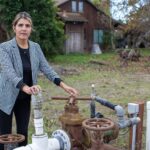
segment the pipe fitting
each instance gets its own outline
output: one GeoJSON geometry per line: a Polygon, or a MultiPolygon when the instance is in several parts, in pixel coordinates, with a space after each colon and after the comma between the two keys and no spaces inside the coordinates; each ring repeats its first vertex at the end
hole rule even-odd
{"type": "Polygon", "coordinates": [[[29,145],[13,149],[16,150],[70,150],[71,148],[71,143],[69,137],[65,131],[61,130],[57,130],[52,133],[52,138],[48,139],[48,135],[46,134],[40,136],[34,135],[32,137],[32,144],[29,144],[29,145]]]}
{"type": "Polygon", "coordinates": [[[120,105],[116,105],[118,106],[115,106],[116,113],[118,118],[118,122],[119,128],[122,128],[120,129],[128,127],[132,125],[138,124],[140,122],[140,118],[138,117],[129,118],[127,121],[124,117],[125,112],[124,114],[124,110],[120,105]]]}

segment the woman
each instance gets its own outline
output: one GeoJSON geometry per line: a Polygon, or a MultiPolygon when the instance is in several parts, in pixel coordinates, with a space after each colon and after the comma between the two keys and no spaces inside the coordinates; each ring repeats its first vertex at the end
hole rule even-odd
{"type": "MultiPolygon", "coordinates": [[[[30,107],[31,95],[37,93],[40,89],[37,85],[37,78],[39,70],[45,74],[47,78],[63,89],[71,95],[76,96],[78,92],[73,88],[69,86],[64,83],[53,69],[49,65],[45,58],[39,45],[29,40],[30,35],[32,30],[32,21],[30,15],[26,12],[21,12],[17,14],[13,22],[13,29],[15,33],[15,37],[11,40],[1,44],[0,47],[0,135],[7,134],[11,133],[12,123],[12,118],[13,112],[16,119],[17,129],[17,133],[25,135],[25,141],[20,144],[21,147],[27,144],[27,136],[28,128],[30,113],[30,107]]],[[[0,150],[3,150],[3,144],[0,145],[0,150]]]]}

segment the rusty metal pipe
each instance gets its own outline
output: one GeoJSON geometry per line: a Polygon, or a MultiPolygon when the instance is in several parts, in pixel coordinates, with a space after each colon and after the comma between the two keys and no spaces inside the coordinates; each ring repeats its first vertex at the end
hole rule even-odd
{"type": "MultiPolygon", "coordinates": [[[[57,96],[59,97],[51,97],[52,100],[69,100],[71,98],[69,97],[63,97],[59,96],[61,97],[57,96]]],[[[90,97],[74,97],[74,100],[92,100],[92,98],[90,97]]]]}

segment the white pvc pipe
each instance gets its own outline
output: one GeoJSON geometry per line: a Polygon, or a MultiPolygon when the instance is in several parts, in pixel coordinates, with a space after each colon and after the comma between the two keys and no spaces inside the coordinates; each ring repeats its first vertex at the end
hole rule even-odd
{"type": "Polygon", "coordinates": [[[40,119],[34,119],[35,133],[35,135],[43,135],[44,134],[43,123],[43,118],[38,118],[40,119]]]}
{"type": "Polygon", "coordinates": [[[54,138],[50,138],[52,139],[48,139],[48,150],[60,150],[60,145],[58,140],[54,138]]]}
{"type": "MultiPolygon", "coordinates": [[[[139,105],[134,103],[128,103],[128,112],[131,116],[132,114],[132,118],[136,118],[138,113],[139,113],[139,105]]],[[[134,124],[132,130],[132,145],[131,150],[135,150],[136,146],[135,143],[136,145],[136,134],[137,124],[134,124]]]]}
{"type": "Polygon", "coordinates": [[[138,125],[133,125],[133,129],[132,138],[132,148],[130,149],[135,150],[136,138],[136,126],[138,125]]]}
{"type": "Polygon", "coordinates": [[[148,101],[147,104],[147,125],[146,128],[147,126],[146,135],[146,150],[150,150],[150,101],[148,101]]]}
{"type": "Polygon", "coordinates": [[[48,147],[48,137],[46,133],[45,135],[37,136],[33,135],[32,138],[32,144],[30,144],[26,146],[20,147],[13,150],[49,150],[48,147]]]}
{"type": "MultiPolygon", "coordinates": [[[[35,144],[36,144],[36,145],[39,149],[40,150],[48,150],[48,136],[49,135],[45,134],[40,136],[32,135],[32,143],[35,144]]],[[[35,150],[36,150],[36,149],[35,148],[35,150]]]]}

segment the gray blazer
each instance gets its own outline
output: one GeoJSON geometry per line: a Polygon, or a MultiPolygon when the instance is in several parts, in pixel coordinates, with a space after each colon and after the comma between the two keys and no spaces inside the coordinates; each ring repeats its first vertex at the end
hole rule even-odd
{"type": "MultiPolygon", "coordinates": [[[[0,44],[0,109],[4,112],[8,114],[10,114],[14,105],[19,92],[19,88],[18,90],[16,87],[19,81],[23,79],[23,73],[22,62],[17,44],[15,38],[13,38],[13,39],[4,43],[0,44]]],[[[32,78],[34,86],[36,83],[37,85],[37,78],[39,71],[39,70],[44,73],[49,80],[54,81],[55,78],[59,78],[59,77],[55,71],[53,69],[48,63],[44,56],[39,44],[29,41],[29,50],[31,63],[32,73],[32,78]]]]}

